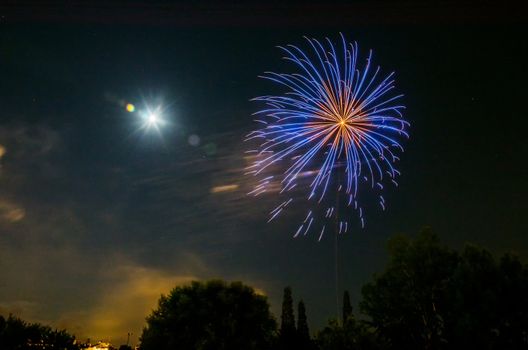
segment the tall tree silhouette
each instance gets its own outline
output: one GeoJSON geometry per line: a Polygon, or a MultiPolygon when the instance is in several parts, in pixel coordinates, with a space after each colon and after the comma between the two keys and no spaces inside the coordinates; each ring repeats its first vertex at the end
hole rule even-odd
{"type": "Polygon", "coordinates": [[[342,309],[343,324],[345,324],[348,320],[348,319],[352,317],[352,313],[353,309],[351,305],[349,293],[346,289],[344,292],[343,299],[343,311],[342,309]]]}
{"type": "Polygon", "coordinates": [[[305,305],[303,301],[304,300],[300,300],[298,304],[297,328],[297,333],[300,340],[300,341],[304,343],[304,342],[309,341],[310,338],[307,320],[305,305]]]}
{"type": "Polygon", "coordinates": [[[291,287],[286,287],[284,290],[282,306],[281,321],[281,333],[285,334],[290,333],[292,334],[295,333],[295,322],[293,308],[293,303],[292,292],[291,287]]]}
{"type": "Polygon", "coordinates": [[[281,320],[281,324],[279,338],[279,349],[290,349],[295,347],[296,339],[296,331],[294,314],[293,309],[293,303],[292,292],[291,287],[287,286],[284,290],[282,306],[281,320]]]}

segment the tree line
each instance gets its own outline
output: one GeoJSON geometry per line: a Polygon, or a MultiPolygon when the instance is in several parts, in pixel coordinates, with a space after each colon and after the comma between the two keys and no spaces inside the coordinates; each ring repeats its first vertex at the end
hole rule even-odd
{"type": "MultiPolygon", "coordinates": [[[[468,244],[459,252],[443,244],[430,230],[424,230],[414,239],[404,236],[395,236],[388,241],[389,260],[384,271],[376,275],[362,287],[358,313],[354,312],[348,291],[344,291],[341,318],[330,319],[322,329],[310,332],[308,320],[309,308],[300,298],[294,311],[293,291],[289,286],[284,289],[280,321],[271,314],[267,298],[241,282],[228,283],[220,280],[197,282],[175,288],[167,295],[162,295],[157,306],[146,319],[146,325],[140,338],[141,350],[212,349],[284,350],[289,349],[325,350],[426,349],[528,349],[528,267],[512,254],[505,254],[496,260],[488,250],[468,244]]],[[[80,347],[66,331],[60,331],[36,324],[28,324],[11,316],[6,319],[0,316],[0,349],[22,349],[39,344],[41,348],[74,350],[80,347]]]]}
{"type": "Polygon", "coordinates": [[[66,330],[62,330],[52,329],[51,327],[42,325],[38,323],[28,323],[16,317],[9,315],[6,319],[0,314],[0,349],[4,350],[19,349],[44,349],[77,350],[78,346],[73,335],[69,334],[66,330]]]}
{"type": "Polygon", "coordinates": [[[161,298],[158,307],[147,319],[147,324],[141,337],[142,350],[167,349],[310,349],[330,350],[401,349],[528,349],[528,267],[512,254],[505,254],[497,260],[488,250],[467,244],[460,252],[441,243],[436,235],[426,228],[414,239],[401,235],[391,238],[388,243],[389,261],[384,271],[376,275],[362,288],[358,314],[354,315],[348,291],[344,293],[341,319],[330,319],[323,329],[311,333],[308,328],[306,304],[301,300],[297,303],[297,321],[294,316],[294,307],[291,288],[285,287],[279,326],[271,314],[265,297],[255,293],[253,289],[238,282],[229,284],[222,281],[194,282],[189,286],[177,287],[168,295],[161,298]]]}

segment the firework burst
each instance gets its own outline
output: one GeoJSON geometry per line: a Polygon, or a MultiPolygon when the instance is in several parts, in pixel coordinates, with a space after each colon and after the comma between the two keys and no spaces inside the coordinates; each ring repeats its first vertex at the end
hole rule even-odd
{"type": "MultiPolygon", "coordinates": [[[[285,54],[284,59],[294,64],[298,70],[294,73],[284,74],[267,72],[260,77],[280,85],[287,91],[282,95],[260,96],[252,100],[265,104],[264,108],[254,114],[260,127],[246,136],[246,140],[257,140],[257,148],[247,152],[253,159],[246,172],[256,177],[257,183],[251,194],[256,196],[275,191],[286,196],[283,202],[270,212],[270,222],[300,196],[291,196],[292,191],[305,193],[300,197],[310,202],[310,209],[295,235],[306,234],[314,226],[314,220],[321,216],[326,221],[333,220],[339,233],[349,230],[349,214],[345,213],[346,207],[356,211],[362,227],[365,223],[362,206],[359,197],[363,194],[362,187],[370,188],[368,192],[376,194],[381,208],[385,209],[385,200],[381,194],[386,181],[397,185],[396,179],[399,173],[395,166],[399,152],[404,152],[399,140],[409,137],[406,129],[410,124],[403,119],[402,111],[405,107],[398,102],[403,95],[394,93],[394,72],[380,79],[380,67],[372,68],[372,51],[370,51],[363,68],[358,67],[358,43],[347,43],[341,34],[341,46],[336,46],[327,38],[325,42],[306,38],[310,48],[310,56],[294,45],[279,47],[285,54]],[[337,200],[326,200],[329,196],[337,200]]],[[[324,221],[318,239],[323,236],[326,225],[324,221]]]]}

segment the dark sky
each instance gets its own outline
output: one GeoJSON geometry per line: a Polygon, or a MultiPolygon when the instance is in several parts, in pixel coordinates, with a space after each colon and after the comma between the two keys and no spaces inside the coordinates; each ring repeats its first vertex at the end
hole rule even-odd
{"type": "Polygon", "coordinates": [[[292,239],[297,223],[289,213],[267,225],[268,213],[277,203],[272,195],[255,200],[246,196],[251,182],[243,174],[244,135],[254,126],[251,115],[259,107],[248,100],[274,88],[256,77],[263,72],[288,70],[276,45],[304,44],[302,35],[337,40],[339,33],[359,42],[361,53],[374,48],[374,60],[385,72],[396,71],[398,89],[405,94],[406,118],[413,125],[399,168],[402,173],[399,189],[387,191],[388,211],[369,210],[366,227],[339,238],[340,289],[349,289],[356,304],[360,297],[360,287],[387,261],[386,240],[395,233],[413,234],[430,225],[443,241],[457,248],[470,241],[498,253],[515,250],[525,262],[528,258],[527,214],[526,113],[528,42],[525,32],[526,18],[516,6],[446,2],[343,2],[286,4],[282,2],[213,4],[201,1],[193,4],[160,2],[144,4],[137,2],[85,6],[14,2],[0,6],[0,314],[14,313],[25,319],[66,327],[80,337],[105,338],[119,345],[133,331],[133,342],[160,294],[192,279],[220,278],[245,281],[267,295],[278,317],[283,286],[292,285],[295,299],[304,298],[312,330],[318,328],[335,313],[334,261],[333,240],[330,235],[318,243],[316,235],[292,239]],[[123,102],[166,106],[164,116],[170,123],[160,133],[139,131],[137,116],[124,110],[123,102]],[[190,134],[201,138],[198,147],[188,144],[190,134]],[[236,185],[229,190],[215,193],[215,186],[236,185]]]}

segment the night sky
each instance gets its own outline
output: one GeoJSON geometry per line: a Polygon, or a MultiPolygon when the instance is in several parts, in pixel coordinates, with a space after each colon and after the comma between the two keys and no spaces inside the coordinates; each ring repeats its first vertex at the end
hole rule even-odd
{"type": "Polygon", "coordinates": [[[528,44],[525,15],[514,6],[479,5],[437,2],[374,3],[340,2],[286,5],[282,3],[213,5],[202,1],[193,5],[164,3],[79,6],[49,6],[21,2],[0,6],[0,314],[14,313],[24,319],[66,328],[80,338],[109,339],[116,345],[124,342],[129,331],[135,344],[145,319],[161,293],[193,279],[219,278],[244,281],[269,296],[274,315],[279,316],[283,286],[292,285],[295,300],[304,299],[312,331],[335,315],[334,238],[329,234],[319,243],[316,235],[292,239],[298,224],[292,212],[267,225],[268,212],[278,204],[272,195],[256,199],[246,195],[252,184],[244,174],[244,137],[255,125],[250,115],[260,107],[249,99],[278,89],[256,76],[265,71],[286,71],[290,68],[276,46],[290,43],[305,47],[303,36],[338,39],[339,32],[358,43],[363,54],[372,47],[375,61],[385,73],[396,71],[397,87],[403,94],[411,135],[398,168],[402,173],[397,190],[386,191],[388,209],[367,211],[367,226],[339,237],[339,289],[349,289],[355,305],[360,299],[360,287],[387,262],[386,240],[395,233],[416,234],[423,226],[431,226],[444,242],[456,248],[470,241],[498,253],[515,250],[524,262],[528,261],[527,209],[526,118],[528,44]],[[162,104],[168,123],[157,132],[140,130],[137,114],[125,111],[124,103],[132,103],[139,109],[162,104]],[[189,143],[191,134],[199,137],[199,145],[189,143]]]}

